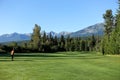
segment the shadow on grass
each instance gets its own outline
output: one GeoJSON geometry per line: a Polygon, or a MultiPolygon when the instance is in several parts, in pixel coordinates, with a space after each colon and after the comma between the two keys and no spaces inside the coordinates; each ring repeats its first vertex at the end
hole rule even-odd
{"type": "MultiPolygon", "coordinates": [[[[104,56],[93,55],[93,57],[91,53],[91,55],[86,55],[88,54],[82,55],[83,54],[79,55],[69,55],[65,54],[61,55],[57,54],[43,54],[45,53],[33,54],[35,53],[29,54],[30,53],[26,54],[27,53],[23,54],[25,53],[18,53],[20,54],[16,54],[13,56],[17,58],[18,57],[27,58],[25,59],[32,57],[36,58],[34,57],[38,58],[36,57],[42,57],[40,58],[44,57],[53,58],[53,59],[58,58],[62,58],[60,59],[65,58],[78,59],[98,59],[103,57],[104,56]]],[[[11,57],[11,55],[9,54],[0,54],[0,57],[11,57]]],[[[20,60],[23,61],[30,61],[28,60],[20,60]]],[[[7,61],[6,59],[5,61],[7,61]]],[[[0,61],[1,61],[1,60],[0,59],[0,61]]],[[[3,59],[3,61],[4,61],[4,60],[3,59]]],[[[9,61],[9,60],[8,59],[8,61],[9,61]]],[[[18,59],[18,61],[19,61],[19,60],[18,59]]]]}
{"type": "Polygon", "coordinates": [[[0,62],[10,62],[23,61],[32,61],[34,60],[26,59],[14,59],[13,61],[10,59],[0,59],[0,62]]]}
{"type": "MultiPolygon", "coordinates": [[[[34,55],[34,54],[30,55],[29,54],[27,55],[25,54],[25,55],[15,55],[16,57],[63,57],[63,56],[59,56],[59,55],[57,56],[58,55],[40,54],[40,55],[36,55],[36,54],[34,55]]],[[[66,57],[64,56],[64,57],[66,57]]]]}
{"type": "Polygon", "coordinates": [[[12,60],[8,60],[4,59],[5,60],[0,60],[0,62],[10,62],[12,60]]]}

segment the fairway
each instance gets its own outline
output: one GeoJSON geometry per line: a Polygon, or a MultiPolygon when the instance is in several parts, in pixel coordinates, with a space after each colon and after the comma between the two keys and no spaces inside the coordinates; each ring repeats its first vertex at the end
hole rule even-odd
{"type": "Polygon", "coordinates": [[[110,56],[106,55],[104,56],[98,53],[92,52],[59,52],[57,53],[52,53],[54,54],[48,53],[24,53],[15,54],[15,58],[14,61],[11,61],[11,57],[8,55],[0,55],[0,80],[120,80],[120,55],[112,55],[110,56]]]}

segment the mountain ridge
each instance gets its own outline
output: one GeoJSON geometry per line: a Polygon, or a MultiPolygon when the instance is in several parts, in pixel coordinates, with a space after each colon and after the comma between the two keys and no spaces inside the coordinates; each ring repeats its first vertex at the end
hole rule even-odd
{"type": "Polygon", "coordinates": [[[8,34],[4,34],[0,36],[0,42],[5,42],[16,41],[29,40],[30,40],[30,35],[26,34],[22,34],[14,32],[15,33],[8,34]]]}
{"type": "Polygon", "coordinates": [[[79,30],[70,34],[71,37],[77,37],[90,36],[95,35],[102,36],[104,33],[104,28],[105,30],[104,25],[103,23],[98,23],[93,25],[92,25],[85,28],[81,30],[79,30]]]}
{"type": "MultiPolygon", "coordinates": [[[[51,34],[53,36],[61,37],[59,36],[64,35],[66,38],[67,36],[74,37],[79,37],[92,36],[93,34],[96,35],[102,36],[104,33],[104,24],[102,23],[98,23],[93,25],[92,25],[85,28],[81,30],[79,30],[75,32],[69,32],[63,31],[59,33],[58,33],[51,31],[46,34],[49,35],[51,34]]],[[[22,33],[13,32],[15,33],[7,34],[0,35],[0,43],[5,42],[15,41],[19,41],[30,40],[31,38],[31,33],[27,33],[21,34],[22,33]]],[[[41,32],[42,34],[44,33],[42,32],[41,32]]]]}

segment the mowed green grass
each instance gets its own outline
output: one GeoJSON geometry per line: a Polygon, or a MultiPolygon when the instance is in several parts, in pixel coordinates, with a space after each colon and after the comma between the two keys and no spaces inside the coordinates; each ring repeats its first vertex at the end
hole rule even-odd
{"type": "Polygon", "coordinates": [[[49,53],[28,53],[20,54],[22,53],[16,54],[15,53],[15,57],[14,61],[11,61],[11,57],[10,56],[0,55],[0,80],[120,80],[120,55],[113,55],[107,56],[109,55],[104,56],[98,53],[92,52],[60,52],[58,53],[51,54],[49,53]]]}

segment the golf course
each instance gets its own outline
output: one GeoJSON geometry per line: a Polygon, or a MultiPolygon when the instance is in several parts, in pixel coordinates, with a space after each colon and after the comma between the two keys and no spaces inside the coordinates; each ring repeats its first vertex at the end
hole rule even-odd
{"type": "Polygon", "coordinates": [[[11,61],[11,57],[10,54],[0,54],[0,80],[120,80],[120,55],[102,55],[101,53],[93,52],[59,52],[55,53],[15,53],[14,60],[15,61],[11,61]]]}

